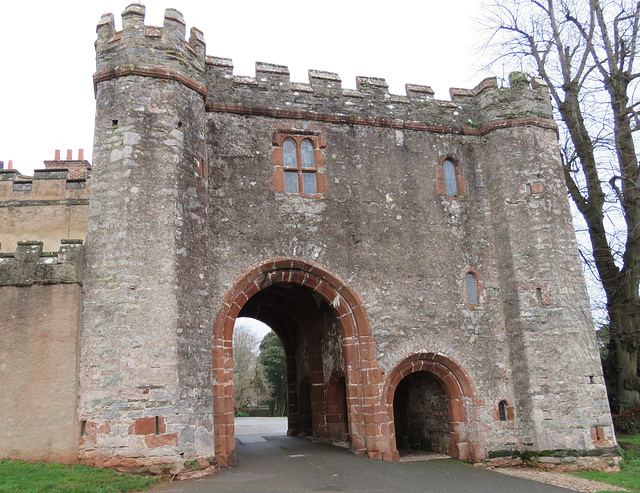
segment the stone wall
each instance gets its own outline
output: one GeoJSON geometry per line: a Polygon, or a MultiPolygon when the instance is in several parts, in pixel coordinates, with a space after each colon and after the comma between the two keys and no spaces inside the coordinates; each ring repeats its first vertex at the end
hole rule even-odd
{"type": "Polygon", "coordinates": [[[88,162],[82,160],[85,178],[70,178],[68,170],[57,168],[36,170],[33,177],[24,176],[12,169],[0,170],[0,252],[11,252],[18,241],[37,239],[43,242],[45,251],[56,251],[60,246],[60,239],[86,239],[90,186],[90,178],[86,178],[88,162]]]}
{"type": "Polygon", "coordinates": [[[26,242],[19,244],[15,254],[0,254],[0,298],[2,302],[3,322],[0,326],[0,337],[3,342],[0,352],[0,372],[3,394],[0,403],[0,457],[32,461],[53,461],[65,463],[77,463],[81,424],[76,415],[77,399],[77,341],[81,309],[80,262],[81,242],[64,242],[57,253],[42,253],[42,242],[26,242]]]}

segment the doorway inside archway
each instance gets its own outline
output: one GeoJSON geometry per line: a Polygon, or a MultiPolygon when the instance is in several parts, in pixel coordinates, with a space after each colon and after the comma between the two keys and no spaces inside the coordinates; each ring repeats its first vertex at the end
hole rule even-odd
{"type": "Polygon", "coordinates": [[[396,434],[396,446],[401,455],[417,450],[440,454],[448,454],[450,449],[450,439],[448,401],[446,392],[439,380],[433,375],[425,371],[420,371],[411,374],[404,378],[397,386],[393,402],[394,410],[394,422],[396,434]]]}
{"type": "MultiPolygon", "coordinates": [[[[287,435],[308,435],[322,441],[330,441],[334,439],[348,440],[346,404],[346,384],[342,376],[342,385],[330,385],[335,374],[344,375],[343,341],[340,323],[333,309],[324,299],[307,287],[290,283],[281,283],[264,288],[246,301],[238,317],[257,319],[272,329],[282,344],[286,365],[286,413],[288,420],[287,435]],[[342,421],[343,427],[338,431],[334,423],[338,416],[342,421]],[[336,403],[340,406],[340,413],[336,413],[336,403]],[[331,394],[331,407],[327,401],[331,394]]],[[[276,404],[273,408],[282,408],[276,404]]]]}

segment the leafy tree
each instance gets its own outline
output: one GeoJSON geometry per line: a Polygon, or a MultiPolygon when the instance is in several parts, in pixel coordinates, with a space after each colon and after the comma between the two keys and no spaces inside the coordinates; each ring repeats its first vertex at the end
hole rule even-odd
{"type": "Polygon", "coordinates": [[[250,325],[241,319],[237,319],[233,334],[234,400],[235,412],[245,412],[250,405],[256,405],[271,394],[271,388],[265,374],[264,369],[259,361],[258,354],[259,337],[251,330],[250,325]]]}
{"type": "Polygon", "coordinates": [[[521,69],[537,72],[549,88],[560,126],[564,174],[569,194],[584,223],[590,247],[581,252],[601,284],[605,296],[609,339],[604,366],[608,392],[615,413],[621,408],[640,405],[640,379],[638,375],[638,348],[640,344],[640,178],[636,148],[639,125],[638,46],[640,3],[630,0],[493,0],[486,20],[492,34],[489,43],[503,54],[496,59],[513,67],[514,61],[521,69]]]}
{"type": "Polygon", "coordinates": [[[284,349],[279,339],[275,333],[272,331],[267,333],[260,344],[260,361],[265,370],[266,376],[271,388],[271,392],[267,400],[270,410],[271,416],[282,416],[286,415],[287,405],[287,392],[286,361],[284,349]]]}

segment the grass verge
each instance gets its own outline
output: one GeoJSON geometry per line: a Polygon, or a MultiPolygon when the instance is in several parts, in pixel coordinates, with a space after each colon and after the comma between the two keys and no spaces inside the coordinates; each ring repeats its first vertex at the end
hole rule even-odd
{"type": "Polygon", "coordinates": [[[113,471],[77,465],[68,466],[52,463],[29,463],[17,461],[0,460],[0,493],[30,493],[53,492],[76,493],[113,493],[137,491],[149,488],[158,479],[139,476],[134,476],[119,474],[113,471]]]}
{"type": "Polygon", "coordinates": [[[617,437],[619,444],[622,449],[622,453],[623,459],[620,472],[612,473],[608,473],[596,471],[585,471],[573,473],[579,476],[588,479],[598,481],[625,488],[631,491],[640,491],[640,435],[625,435],[617,437]]]}

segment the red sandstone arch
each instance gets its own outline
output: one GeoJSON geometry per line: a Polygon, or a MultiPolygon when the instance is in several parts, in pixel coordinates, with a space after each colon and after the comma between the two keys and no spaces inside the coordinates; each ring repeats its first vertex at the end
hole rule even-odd
{"type": "Polygon", "coordinates": [[[450,447],[450,454],[461,460],[481,460],[485,459],[484,444],[474,439],[476,435],[469,425],[469,411],[475,411],[474,406],[479,403],[476,399],[477,394],[469,376],[459,364],[443,355],[434,353],[416,353],[407,357],[397,364],[388,376],[384,394],[390,418],[391,428],[394,439],[394,456],[398,456],[395,441],[395,426],[393,406],[395,392],[398,385],[404,378],[415,372],[425,371],[433,375],[441,384],[446,392],[449,416],[449,426],[451,442],[450,447]]]}
{"type": "Polygon", "coordinates": [[[374,356],[376,345],[365,309],[358,295],[340,279],[314,262],[291,258],[275,258],[251,267],[235,280],[234,284],[225,295],[214,324],[213,363],[214,386],[213,392],[215,451],[219,466],[223,467],[235,463],[235,445],[233,413],[233,370],[232,337],[235,321],[245,303],[254,295],[269,286],[280,283],[290,283],[304,286],[318,294],[333,308],[340,323],[342,332],[349,419],[349,430],[353,451],[364,452],[375,458],[391,458],[392,447],[388,430],[389,417],[382,405],[365,400],[369,396],[379,396],[383,375],[374,356]],[[366,426],[377,423],[377,432],[366,426]]]}

